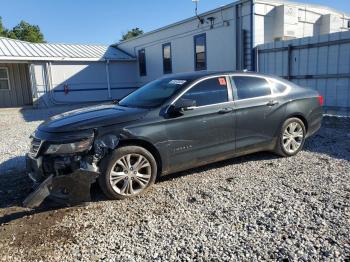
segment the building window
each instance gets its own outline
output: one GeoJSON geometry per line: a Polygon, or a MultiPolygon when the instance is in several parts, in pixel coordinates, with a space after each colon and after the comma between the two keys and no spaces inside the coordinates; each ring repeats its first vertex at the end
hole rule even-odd
{"type": "Polygon", "coordinates": [[[166,43],[165,45],[164,43],[162,47],[163,51],[163,72],[164,74],[168,74],[172,73],[172,60],[171,45],[170,43],[166,43]]]}
{"type": "Polygon", "coordinates": [[[207,69],[206,52],[206,34],[202,34],[200,35],[194,36],[194,43],[195,59],[195,70],[197,71],[201,70],[205,70],[207,69]]]}
{"type": "Polygon", "coordinates": [[[0,70],[0,90],[8,90],[10,89],[9,78],[8,69],[4,67],[1,67],[0,70]]]}
{"type": "Polygon", "coordinates": [[[142,49],[138,51],[139,67],[140,76],[146,76],[147,73],[146,68],[146,58],[145,49],[142,49]]]}

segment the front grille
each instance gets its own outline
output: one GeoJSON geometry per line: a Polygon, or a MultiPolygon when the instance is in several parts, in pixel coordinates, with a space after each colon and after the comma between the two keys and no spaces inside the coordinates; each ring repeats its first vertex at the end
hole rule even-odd
{"type": "Polygon", "coordinates": [[[32,137],[32,139],[30,147],[30,155],[34,156],[35,157],[37,156],[40,150],[42,143],[43,142],[39,139],[32,137]]]}

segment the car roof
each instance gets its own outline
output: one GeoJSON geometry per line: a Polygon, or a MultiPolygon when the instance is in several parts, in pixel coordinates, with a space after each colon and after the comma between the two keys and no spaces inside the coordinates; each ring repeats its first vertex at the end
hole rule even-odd
{"type": "Polygon", "coordinates": [[[187,81],[191,82],[208,76],[222,75],[233,74],[244,74],[253,76],[268,77],[273,77],[275,76],[265,74],[247,71],[198,71],[194,72],[178,73],[165,76],[164,78],[169,79],[187,80],[187,81]]]}

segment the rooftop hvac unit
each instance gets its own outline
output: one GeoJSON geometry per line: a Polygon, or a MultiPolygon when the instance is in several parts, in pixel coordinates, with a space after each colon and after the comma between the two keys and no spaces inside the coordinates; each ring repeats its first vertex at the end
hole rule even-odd
{"type": "Polygon", "coordinates": [[[326,15],[322,15],[320,27],[320,33],[323,34],[328,34],[338,32],[342,30],[340,29],[344,27],[344,26],[342,18],[337,15],[333,14],[324,14],[326,15]]]}
{"type": "Polygon", "coordinates": [[[291,39],[296,38],[297,34],[298,24],[298,8],[293,6],[283,5],[279,6],[277,6],[275,11],[274,28],[274,38],[277,39],[291,39]]]}

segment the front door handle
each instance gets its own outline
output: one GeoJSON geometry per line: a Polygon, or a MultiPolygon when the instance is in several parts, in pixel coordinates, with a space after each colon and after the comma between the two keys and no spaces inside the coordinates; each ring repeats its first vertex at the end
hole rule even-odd
{"type": "Polygon", "coordinates": [[[229,108],[223,108],[219,110],[219,114],[224,114],[229,113],[233,111],[233,108],[227,107],[229,108]]]}
{"type": "Polygon", "coordinates": [[[279,102],[275,100],[272,100],[270,101],[265,105],[269,106],[273,106],[278,104],[279,102]]]}

